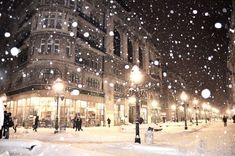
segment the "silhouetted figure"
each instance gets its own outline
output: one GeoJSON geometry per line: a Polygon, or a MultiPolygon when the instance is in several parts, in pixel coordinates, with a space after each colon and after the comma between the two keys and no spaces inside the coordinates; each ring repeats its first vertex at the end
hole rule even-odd
{"type": "Polygon", "coordinates": [[[77,116],[75,115],[76,116],[72,119],[73,125],[73,130],[76,126],[76,122],[77,116]]]}
{"type": "Polygon", "coordinates": [[[4,111],[4,116],[3,131],[3,137],[4,135],[5,139],[9,139],[10,134],[9,129],[10,127],[14,126],[13,120],[12,119],[10,111],[9,113],[6,111],[4,111]]]}
{"type": "Polygon", "coordinates": [[[141,124],[145,121],[144,120],[141,116],[139,119],[139,124],[141,124]]]}
{"type": "Polygon", "coordinates": [[[13,120],[14,124],[13,129],[14,129],[14,133],[16,133],[17,129],[18,122],[17,124],[18,121],[16,117],[14,117],[13,120]]]}
{"type": "Polygon", "coordinates": [[[224,115],[223,117],[224,127],[228,126],[227,125],[227,117],[224,115]]]}
{"type": "Polygon", "coordinates": [[[75,131],[79,131],[83,129],[81,128],[82,126],[82,118],[81,120],[80,116],[79,116],[75,118],[75,131]]]}
{"type": "Polygon", "coordinates": [[[111,121],[112,120],[108,118],[107,120],[108,126],[109,127],[110,127],[111,121]]]}
{"type": "Polygon", "coordinates": [[[33,131],[37,132],[37,130],[39,123],[39,116],[37,115],[35,119],[33,127],[33,131]]]}

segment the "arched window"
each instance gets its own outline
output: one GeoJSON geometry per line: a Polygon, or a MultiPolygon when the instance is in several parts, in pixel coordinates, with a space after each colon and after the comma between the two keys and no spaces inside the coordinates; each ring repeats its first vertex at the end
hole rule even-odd
{"type": "Polygon", "coordinates": [[[71,55],[71,42],[68,40],[67,39],[66,46],[66,53],[69,58],[71,55]]]}
{"type": "Polygon", "coordinates": [[[133,63],[133,49],[131,40],[128,38],[128,62],[133,63]]]}
{"type": "Polygon", "coordinates": [[[114,32],[114,38],[113,42],[115,43],[113,43],[114,49],[114,54],[120,57],[121,56],[120,53],[121,47],[120,49],[121,46],[120,41],[121,43],[120,36],[119,32],[115,29],[114,32]]]}
{"type": "Polygon", "coordinates": [[[143,68],[143,51],[139,46],[139,67],[142,68],[143,68]]]}

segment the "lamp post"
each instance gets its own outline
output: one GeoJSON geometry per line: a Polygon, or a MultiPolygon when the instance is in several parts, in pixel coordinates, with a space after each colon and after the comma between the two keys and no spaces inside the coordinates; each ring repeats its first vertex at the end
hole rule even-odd
{"type": "Polygon", "coordinates": [[[186,101],[188,100],[188,97],[186,93],[184,92],[182,92],[180,96],[181,100],[183,101],[184,107],[184,111],[185,125],[185,130],[187,130],[188,129],[187,124],[187,105],[186,101]]]}
{"type": "Polygon", "coordinates": [[[141,72],[138,66],[134,65],[131,70],[130,79],[136,86],[135,94],[136,100],[136,128],[135,143],[139,143],[140,145],[141,141],[141,140],[139,132],[139,125],[140,123],[139,124],[140,118],[140,105],[139,100],[140,102],[139,96],[140,92],[139,94],[139,89],[137,85],[141,83],[143,78],[141,77],[143,77],[141,72]]]}
{"type": "Polygon", "coordinates": [[[56,105],[57,103],[56,108],[56,118],[55,125],[55,129],[54,133],[58,133],[59,123],[58,124],[59,120],[59,98],[61,97],[63,100],[63,96],[62,95],[64,90],[64,86],[63,81],[59,78],[57,78],[54,82],[52,87],[56,95],[56,105]]]}
{"type": "Polygon", "coordinates": [[[195,111],[196,125],[197,127],[198,125],[198,109],[199,109],[198,105],[198,101],[199,100],[195,99],[193,101],[195,111]]]}

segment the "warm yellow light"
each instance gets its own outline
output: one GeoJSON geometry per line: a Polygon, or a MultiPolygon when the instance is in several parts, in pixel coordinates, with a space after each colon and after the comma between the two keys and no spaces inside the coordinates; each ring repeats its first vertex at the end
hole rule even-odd
{"type": "Polygon", "coordinates": [[[184,107],[182,106],[179,107],[180,111],[184,111],[184,107]]]}
{"type": "Polygon", "coordinates": [[[134,96],[130,96],[132,97],[129,97],[128,102],[131,104],[135,104],[136,102],[136,98],[134,96]]]}
{"type": "Polygon", "coordinates": [[[158,104],[158,101],[154,100],[151,102],[151,104],[153,108],[157,108],[158,104]]]}
{"type": "Polygon", "coordinates": [[[196,99],[194,99],[193,102],[193,104],[197,105],[198,104],[198,100],[196,99]]]}
{"type": "Polygon", "coordinates": [[[174,104],[172,104],[171,107],[172,110],[176,110],[176,105],[174,104]]]}
{"type": "Polygon", "coordinates": [[[210,104],[207,104],[207,109],[210,110],[211,108],[210,104]]]}
{"type": "Polygon", "coordinates": [[[231,114],[231,110],[229,109],[227,109],[226,112],[229,116],[231,114]]]}
{"type": "Polygon", "coordinates": [[[6,94],[2,94],[0,97],[0,100],[5,101],[7,100],[7,98],[6,94]]]}
{"type": "Polygon", "coordinates": [[[203,103],[202,106],[204,110],[207,109],[207,104],[205,103],[203,103]]]}
{"type": "Polygon", "coordinates": [[[131,70],[130,79],[133,83],[137,84],[141,83],[141,82],[143,78],[143,76],[138,66],[134,65],[131,70]]]}
{"type": "Polygon", "coordinates": [[[187,101],[188,99],[188,95],[184,92],[182,92],[180,96],[181,100],[183,101],[187,101]]]}
{"type": "Polygon", "coordinates": [[[63,81],[59,78],[57,78],[54,83],[53,86],[53,90],[57,93],[55,94],[59,94],[63,92],[64,90],[64,86],[63,81]]]}

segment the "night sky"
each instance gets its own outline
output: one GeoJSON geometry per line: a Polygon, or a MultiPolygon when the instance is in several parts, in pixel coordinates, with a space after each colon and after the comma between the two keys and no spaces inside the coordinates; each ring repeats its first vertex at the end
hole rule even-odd
{"type": "Polygon", "coordinates": [[[226,61],[228,53],[228,41],[229,43],[228,35],[230,19],[232,8],[232,0],[150,0],[146,1],[138,0],[133,0],[130,3],[131,9],[138,14],[143,25],[150,33],[154,35],[154,43],[164,59],[163,64],[167,66],[167,69],[178,73],[185,79],[188,84],[188,88],[192,88],[193,91],[197,91],[200,96],[203,89],[208,88],[211,92],[212,97],[209,100],[215,101],[215,105],[220,105],[226,102],[226,61]]]}

